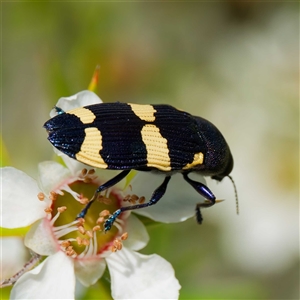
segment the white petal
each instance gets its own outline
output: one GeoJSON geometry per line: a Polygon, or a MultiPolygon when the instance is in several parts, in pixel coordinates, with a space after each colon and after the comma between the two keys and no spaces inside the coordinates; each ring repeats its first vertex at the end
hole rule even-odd
{"type": "MultiPolygon", "coordinates": [[[[133,212],[150,218],[156,221],[167,223],[178,222],[183,221],[195,215],[195,209],[196,203],[204,202],[204,198],[200,195],[186,182],[184,180],[181,174],[174,174],[172,177],[168,185],[165,195],[153,206],[142,209],[138,209],[133,212]]],[[[132,192],[140,197],[145,196],[147,201],[150,199],[152,194],[157,187],[161,185],[164,179],[164,175],[152,173],[144,173],[140,172],[132,181],[132,192]]],[[[194,180],[200,181],[205,184],[205,181],[203,177],[198,175],[194,176],[194,180]]]]}
{"type": "Polygon", "coordinates": [[[75,287],[75,278],[73,260],[62,252],[57,252],[56,254],[49,257],[41,264],[32,270],[26,273],[17,281],[12,290],[10,295],[11,299],[74,299],[75,287]]]}
{"type": "Polygon", "coordinates": [[[2,184],[1,191],[1,200],[2,204],[0,208],[1,222],[1,226],[7,228],[16,228],[28,226],[37,220],[44,217],[47,214],[43,211],[47,206],[46,201],[39,201],[37,196],[40,191],[36,181],[23,172],[11,167],[5,167],[0,170],[0,183],[2,184]]]}
{"type": "Polygon", "coordinates": [[[112,254],[107,259],[106,258],[111,277],[111,287],[113,299],[178,299],[180,286],[177,279],[176,279],[172,265],[161,257],[155,254],[149,256],[140,254],[124,248],[122,250],[112,254]]]}
{"type": "Polygon", "coordinates": [[[32,225],[25,237],[24,244],[29,248],[35,252],[41,255],[50,255],[56,253],[60,248],[56,240],[53,236],[53,231],[52,233],[51,226],[52,226],[50,222],[47,218],[45,218],[41,220],[32,225]]]}
{"type": "Polygon", "coordinates": [[[132,250],[139,250],[145,247],[149,241],[149,236],[145,226],[144,225],[139,219],[132,214],[131,214],[127,220],[126,221],[125,231],[129,232],[128,239],[123,242],[124,246],[132,250]]]}
{"type": "Polygon", "coordinates": [[[0,241],[1,249],[0,261],[1,271],[1,276],[0,274],[1,279],[9,278],[15,274],[22,269],[24,265],[28,260],[28,249],[24,245],[24,240],[20,237],[2,237],[0,241]]]}
{"type": "Polygon", "coordinates": [[[102,258],[91,258],[89,259],[81,259],[75,260],[75,270],[77,279],[85,286],[89,286],[94,284],[100,279],[104,272],[106,265],[105,260],[102,258]]]}
{"type": "Polygon", "coordinates": [[[71,174],[75,175],[77,172],[82,170],[83,169],[91,169],[92,167],[86,165],[74,159],[69,157],[65,154],[54,148],[54,152],[62,158],[67,167],[71,172],[71,174]]]}
{"type": "Polygon", "coordinates": [[[65,179],[69,177],[70,176],[70,172],[69,170],[58,163],[53,161],[44,161],[46,162],[39,163],[38,167],[39,175],[39,181],[38,179],[41,188],[47,195],[65,179]]]}
{"type": "MultiPolygon", "coordinates": [[[[94,104],[102,103],[102,100],[94,93],[90,91],[86,90],[84,90],[72,96],[68,97],[63,97],[59,99],[56,105],[56,106],[60,108],[64,111],[68,111],[75,108],[94,104]]],[[[55,110],[55,109],[50,112],[50,116],[53,117],[57,114],[55,110]]]]}

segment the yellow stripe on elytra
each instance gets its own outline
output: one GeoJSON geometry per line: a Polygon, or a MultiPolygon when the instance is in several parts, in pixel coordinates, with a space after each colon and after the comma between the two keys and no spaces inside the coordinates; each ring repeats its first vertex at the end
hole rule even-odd
{"type": "Polygon", "coordinates": [[[103,147],[102,144],[102,138],[101,133],[96,127],[92,127],[90,128],[86,128],[85,131],[85,138],[81,146],[81,147],[80,151],[76,154],[76,159],[81,162],[91,166],[99,168],[106,169],[108,166],[104,161],[100,154],[100,149],[101,151],[103,147]]]}
{"type": "Polygon", "coordinates": [[[77,108],[66,112],[69,114],[72,114],[77,116],[81,121],[84,124],[89,124],[93,122],[96,117],[94,113],[90,110],[86,108],[77,108]]]}
{"type": "Polygon", "coordinates": [[[152,105],[146,105],[134,104],[128,103],[128,105],[130,105],[132,110],[136,116],[137,116],[142,120],[149,122],[153,122],[155,119],[154,113],[156,112],[156,111],[152,105]]]}
{"type": "Polygon", "coordinates": [[[151,124],[147,124],[143,126],[141,131],[142,139],[146,147],[147,153],[147,166],[156,168],[163,171],[170,171],[171,169],[169,151],[167,144],[167,139],[163,138],[160,133],[159,128],[151,124]]]}
{"type": "Polygon", "coordinates": [[[202,152],[199,152],[194,155],[193,161],[192,163],[188,163],[187,165],[182,168],[184,169],[190,169],[197,165],[203,164],[203,162],[204,156],[202,152]]]}

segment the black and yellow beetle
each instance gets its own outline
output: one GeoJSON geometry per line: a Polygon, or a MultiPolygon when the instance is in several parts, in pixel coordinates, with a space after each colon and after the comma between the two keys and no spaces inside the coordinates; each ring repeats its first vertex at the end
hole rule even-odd
{"type": "Polygon", "coordinates": [[[56,107],[58,115],[47,121],[44,125],[49,135],[48,139],[56,148],[70,157],[90,166],[103,169],[122,170],[119,174],[104,184],[98,187],[93,197],[84,209],[76,217],[84,217],[87,211],[100,192],[104,191],[126,177],[131,170],[160,172],[166,174],[163,182],[154,192],[150,200],[146,203],[122,207],[113,213],[106,221],[104,227],[105,231],[109,230],[115,220],[123,211],[137,209],[150,206],[156,204],[164,195],[169,181],[172,175],[177,172],[181,173],[183,178],[207,201],[196,206],[196,215],[198,223],[202,222],[200,208],[215,205],[216,198],[209,188],[202,183],[193,180],[188,177],[188,173],[195,172],[219,181],[230,174],[233,168],[233,158],[229,148],[222,134],[213,124],[204,119],[176,109],[168,105],[143,105],[117,102],[96,104],[78,108],[65,112],[56,107]]]}

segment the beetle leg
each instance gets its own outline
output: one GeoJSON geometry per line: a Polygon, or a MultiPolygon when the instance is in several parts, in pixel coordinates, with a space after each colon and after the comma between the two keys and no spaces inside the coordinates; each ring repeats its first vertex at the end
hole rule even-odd
{"type": "Polygon", "coordinates": [[[183,173],[183,176],[186,182],[187,182],[201,195],[206,199],[206,202],[197,204],[196,207],[196,219],[199,224],[201,224],[203,220],[203,218],[201,213],[200,208],[205,207],[209,207],[214,205],[216,201],[216,197],[215,196],[210,190],[207,186],[200,182],[195,181],[191,179],[188,177],[188,173],[183,173]]]}
{"type": "Polygon", "coordinates": [[[111,229],[112,226],[117,217],[124,211],[138,209],[154,205],[155,204],[162,198],[166,191],[168,183],[169,183],[171,176],[166,176],[163,182],[153,193],[149,202],[135,205],[122,207],[114,212],[105,222],[104,227],[105,232],[111,229]]]}
{"type": "Polygon", "coordinates": [[[77,216],[76,219],[80,218],[84,218],[88,210],[92,204],[97,198],[99,194],[100,193],[105,190],[111,187],[119,182],[127,176],[131,170],[125,170],[120,173],[105,183],[98,187],[94,194],[92,198],[88,203],[81,211],[77,216]]]}

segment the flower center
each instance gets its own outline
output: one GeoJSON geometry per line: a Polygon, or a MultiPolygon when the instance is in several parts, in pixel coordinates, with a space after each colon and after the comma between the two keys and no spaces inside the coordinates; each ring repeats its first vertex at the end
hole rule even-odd
{"type": "Polygon", "coordinates": [[[107,250],[116,251],[122,249],[122,240],[127,239],[127,234],[122,232],[124,223],[121,216],[109,232],[104,233],[103,226],[106,219],[115,211],[120,208],[123,198],[120,193],[116,190],[107,191],[98,196],[96,200],[88,211],[84,219],[76,219],[77,215],[85,206],[93,196],[97,188],[101,183],[96,176],[89,176],[86,170],[82,170],[81,176],[67,186],[63,185],[63,189],[67,191],[60,194],[52,193],[50,197],[52,201],[52,205],[48,212],[51,213],[51,222],[53,226],[54,237],[55,236],[63,251],[68,255],[74,257],[92,256],[97,255],[107,250]]]}

